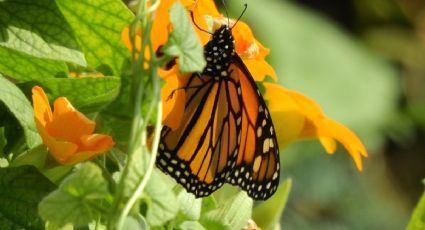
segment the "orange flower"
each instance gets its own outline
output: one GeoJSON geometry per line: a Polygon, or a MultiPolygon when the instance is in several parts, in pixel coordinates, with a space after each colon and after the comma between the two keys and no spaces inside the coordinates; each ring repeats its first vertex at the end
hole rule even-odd
{"type": "Polygon", "coordinates": [[[52,112],[48,99],[42,88],[35,85],[32,89],[32,95],[35,121],[39,133],[44,143],[48,148],[53,157],[61,164],[71,165],[85,160],[92,159],[111,148],[114,144],[112,137],[107,135],[93,134],[95,126],[95,122],[90,120],[74,108],[66,98],[62,97],[57,98],[54,103],[54,111],[52,112]]]}
{"type": "Polygon", "coordinates": [[[284,88],[278,85],[270,83],[264,83],[266,91],[264,97],[268,102],[268,107],[272,116],[276,130],[276,134],[280,147],[283,148],[292,142],[300,139],[311,138],[318,138],[328,153],[331,154],[335,152],[336,148],[336,141],[340,142],[345,148],[353,159],[359,171],[362,171],[362,156],[367,158],[367,151],[357,136],[350,130],[341,124],[327,117],[316,103],[307,97],[299,93],[284,88]]]}

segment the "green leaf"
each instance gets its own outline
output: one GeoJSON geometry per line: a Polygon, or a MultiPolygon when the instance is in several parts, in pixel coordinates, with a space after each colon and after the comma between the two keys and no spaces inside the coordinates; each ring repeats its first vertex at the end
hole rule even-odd
{"type": "MultiPolygon", "coordinates": [[[[127,62],[125,66],[121,75],[121,83],[120,92],[116,99],[111,103],[104,109],[100,113],[99,117],[104,123],[108,133],[112,134],[115,138],[115,141],[119,144],[126,146],[128,143],[129,136],[131,128],[132,117],[134,112],[134,104],[132,88],[134,88],[134,84],[132,84],[132,77],[131,65],[127,62]]],[[[152,87],[147,87],[149,88],[145,88],[143,100],[146,101],[151,101],[154,95],[152,87]]],[[[142,103],[142,114],[146,114],[149,108],[150,103],[142,103]]],[[[146,85],[150,84],[148,76],[143,78],[146,85]]],[[[154,114],[151,118],[150,123],[154,124],[156,116],[154,114]]]]}
{"type": "Polygon", "coordinates": [[[0,85],[3,87],[0,87],[0,101],[3,102],[7,109],[17,120],[23,129],[25,137],[25,141],[29,148],[31,148],[41,143],[40,135],[39,136],[35,126],[32,107],[30,103],[20,89],[15,85],[0,75],[0,85]]]}
{"type": "MultiPolygon", "coordinates": [[[[40,85],[50,97],[50,99],[55,99],[58,97],[65,97],[79,110],[83,112],[93,112],[98,110],[115,99],[119,92],[120,84],[120,78],[116,77],[102,77],[98,78],[86,77],[84,78],[56,78],[40,80],[36,84],[40,85]]],[[[18,85],[28,93],[35,83],[33,82],[29,82],[18,85]]]]}
{"type": "Polygon", "coordinates": [[[209,212],[201,219],[201,223],[208,228],[207,226],[211,226],[213,222],[213,224],[220,223],[228,229],[241,229],[247,225],[248,221],[251,217],[253,201],[244,191],[242,191],[230,198],[222,205],[217,209],[209,212]]]}
{"type": "Polygon", "coordinates": [[[58,189],[51,193],[42,200],[39,205],[39,214],[43,219],[52,223],[57,226],[63,226],[68,223],[72,223],[76,226],[84,225],[98,218],[101,213],[98,208],[103,203],[105,203],[105,199],[109,194],[107,188],[107,181],[103,178],[101,170],[94,163],[89,162],[83,164],[79,170],[72,174],[63,181],[58,189]]]}
{"type": "Polygon", "coordinates": [[[186,220],[199,220],[200,218],[201,213],[202,199],[197,199],[193,194],[186,192],[186,190],[185,189],[181,189],[181,190],[177,196],[178,204],[179,204],[180,212],[184,215],[186,220]]]}
{"type": "Polygon", "coordinates": [[[253,219],[258,226],[265,230],[270,229],[274,229],[275,224],[278,222],[285,208],[289,193],[291,189],[292,181],[291,179],[287,179],[286,181],[281,184],[275,194],[271,198],[264,202],[254,208],[253,213],[253,219]]]}
{"type": "Polygon", "coordinates": [[[61,11],[73,29],[80,44],[84,52],[90,66],[96,68],[104,64],[108,65],[113,71],[115,76],[120,73],[122,63],[127,56],[129,56],[129,52],[122,41],[121,34],[124,27],[130,24],[133,18],[132,14],[122,1],[118,0],[98,0],[94,1],[86,0],[56,0],[61,11]]]}
{"type": "MultiPolygon", "coordinates": [[[[289,88],[303,93],[315,100],[330,117],[354,129],[369,148],[379,148],[385,137],[384,131],[388,121],[386,119],[394,116],[398,107],[400,91],[398,72],[392,65],[373,53],[330,21],[319,15],[315,14],[292,3],[294,1],[252,1],[243,18],[250,22],[250,26],[255,32],[255,36],[266,46],[271,49],[269,59],[279,78],[279,83],[289,88]],[[258,15],[267,15],[267,17],[258,17],[258,15]]],[[[241,6],[235,0],[233,5],[241,6]]],[[[240,12],[240,8],[238,8],[235,12],[240,12]]]]}
{"type": "Polygon", "coordinates": [[[23,154],[22,154],[12,161],[11,165],[12,167],[16,167],[26,165],[32,165],[38,169],[39,169],[43,168],[45,164],[46,158],[48,155],[48,151],[46,146],[44,145],[40,145],[27,151],[23,154]]]}
{"type": "MultiPolygon", "coordinates": [[[[143,179],[145,175],[149,160],[150,156],[146,154],[146,151],[144,151],[138,150],[140,151],[135,151],[127,161],[128,162],[126,167],[128,167],[128,175],[124,178],[123,179],[124,192],[123,192],[125,197],[130,197],[135,191],[143,179]]],[[[149,186],[149,183],[146,185],[149,186]]]]}
{"type": "Polygon", "coordinates": [[[4,168],[0,168],[0,229],[44,229],[44,224],[41,218],[38,216],[37,207],[38,202],[46,195],[55,188],[55,185],[53,184],[36,170],[33,166],[21,166],[23,167],[4,168]]]}
{"type": "Polygon", "coordinates": [[[218,206],[217,202],[214,197],[215,196],[208,196],[201,199],[202,201],[201,215],[203,215],[208,212],[217,208],[218,206]]]}
{"type": "Polygon", "coordinates": [[[162,50],[166,55],[179,58],[180,70],[182,72],[189,72],[202,71],[206,64],[203,53],[203,48],[199,40],[199,38],[195,32],[188,18],[187,14],[187,10],[179,3],[175,3],[170,9],[170,20],[173,25],[173,30],[171,33],[167,43],[162,50]]]}
{"type": "Polygon", "coordinates": [[[58,165],[54,159],[50,156],[46,146],[44,145],[40,145],[31,149],[20,155],[10,163],[11,167],[16,167],[26,165],[30,165],[34,166],[46,177],[52,182],[56,184],[63,179],[63,177],[69,173],[73,166],[67,165],[58,165]],[[53,166],[48,165],[53,161],[53,166]]]}
{"type": "Polygon", "coordinates": [[[179,225],[178,229],[185,230],[205,230],[204,226],[202,226],[199,222],[195,221],[184,221],[183,223],[179,225]]]}
{"type": "Polygon", "coordinates": [[[16,50],[36,57],[70,62],[84,66],[86,65],[84,57],[73,35],[73,32],[58,9],[54,0],[39,0],[35,2],[31,0],[15,0],[13,1],[6,1],[0,2],[0,46],[16,50]]]}
{"type": "Polygon", "coordinates": [[[406,229],[407,230],[421,230],[425,229],[425,192],[420,199],[415,209],[414,210],[410,220],[406,229]]]}
{"type": "Polygon", "coordinates": [[[150,226],[158,226],[162,225],[176,217],[179,209],[177,199],[173,192],[171,184],[166,183],[165,175],[160,173],[156,168],[152,174],[146,187],[145,192],[149,197],[148,207],[146,215],[146,219],[150,226]]]}
{"type": "Polygon", "coordinates": [[[124,221],[124,225],[122,229],[140,230],[144,230],[149,229],[148,225],[147,225],[146,221],[143,216],[139,215],[137,217],[131,216],[127,216],[124,221]]]}
{"type": "Polygon", "coordinates": [[[4,74],[12,77],[17,80],[22,81],[37,80],[39,79],[52,78],[59,73],[68,71],[68,69],[64,62],[44,59],[36,58],[27,54],[3,47],[0,46],[0,60],[2,60],[0,63],[0,71],[4,74]]]}

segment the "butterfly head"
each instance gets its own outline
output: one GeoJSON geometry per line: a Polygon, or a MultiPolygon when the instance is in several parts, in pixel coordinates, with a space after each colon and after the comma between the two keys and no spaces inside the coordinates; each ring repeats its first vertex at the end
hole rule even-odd
{"type": "Polygon", "coordinates": [[[204,70],[204,74],[212,76],[225,76],[226,75],[223,71],[227,70],[233,56],[236,55],[234,43],[234,39],[231,33],[231,29],[227,25],[223,25],[213,33],[212,38],[205,46],[204,51],[204,55],[208,64],[204,70]]]}

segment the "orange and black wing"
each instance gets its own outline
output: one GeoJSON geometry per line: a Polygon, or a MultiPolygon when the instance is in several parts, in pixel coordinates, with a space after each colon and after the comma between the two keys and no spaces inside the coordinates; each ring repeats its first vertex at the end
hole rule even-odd
{"type": "Polygon", "coordinates": [[[212,77],[205,75],[193,74],[190,78],[186,87],[185,111],[180,125],[175,131],[168,127],[163,128],[161,134],[161,141],[159,145],[159,152],[157,160],[157,166],[164,172],[169,174],[188,191],[199,197],[207,196],[222,186],[231,172],[232,162],[235,162],[238,149],[237,139],[241,125],[236,122],[241,119],[242,109],[240,104],[241,96],[238,92],[240,92],[240,86],[238,82],[234,80],[224,80],[216,81],[212,77]]]}
{"type": "Polygon", "coordinates": [[[279,183],[279,150],[272,120],[265,102],[250,73],[242,61],[239,56],[235,55],[232,60],[232,64],[230,68],[233,75],[238,78],[242,93],[241,106],[242,104],[240,143],[235,165],[230,176],[226,178],[227,182],[239,186],[246,191],[251,198],[264,200],[273,195],[277,188],[279,183]]]}
{"type": "Polygon", "coordinates": [[[224,25],[214,32],[212,38],[204,47],[204,54],[207,64],[202,73],[196,73],[191,76],[183,90],[186,92],[185,109],[181,123],[177,129],[173,130],[168,127],[164,127],[161,133],[161,141],[159,145],[159,154],[156,163],[161,170],[171,175],[174,179],[197,197],[207,196],[227,182],[239,186],[255,199],[267,199],[276,191],[279,180],[279,159],[277,142],[272,121],[266,105],[250,73],[234,49],[234,40],[228,25],[224,25]]]}

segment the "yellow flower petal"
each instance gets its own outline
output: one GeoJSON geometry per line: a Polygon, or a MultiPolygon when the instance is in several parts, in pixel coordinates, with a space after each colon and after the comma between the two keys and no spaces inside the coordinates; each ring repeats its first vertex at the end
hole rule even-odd
{"type": "Polygon", "coordinates": [[[289,143],[298,139],[313,138],[318,138],[328,153],[334,153],[336,150],[336,141],[341,143],[353,159],[359,171],[362,171],[362,156],[367,158],[367,151],[357,136],[350,130],[341,124],[326,117],[318,105],[313,101],[307,97],[299,93],[284,88],[278,85],[270,83],[264,83],[266,90],[264,97],[269,103],[269,109],[275,123],[277,123],[276,130],[279,144],[283,147],[289,143]],[[290,119],[284,117],[296,117],[295,121],[292,125],[288,120],[285,124],[281,120],[285,121],[290,119]],[[304,118],[302,126],[300,124],[302,121],[301,117],[304,118]],[[285,132],[290,132],[291,135],[285,134],[285,132]]]}

